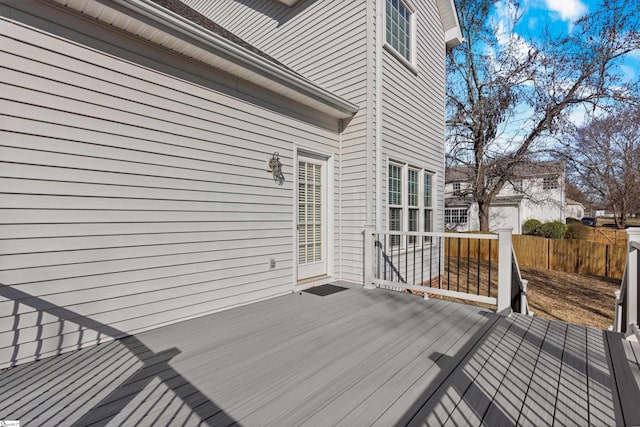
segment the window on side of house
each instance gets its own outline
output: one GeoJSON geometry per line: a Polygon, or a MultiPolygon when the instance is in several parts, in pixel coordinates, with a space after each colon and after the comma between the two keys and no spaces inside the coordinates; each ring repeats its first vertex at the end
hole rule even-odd
{"type": "MultiPolygon", "coordinates": [[[[429,232],[433,231],[433,175],[426,171],[423,174],[423,232],[429,232]]],[[[431,241],[431,237],[425,237],[425,241],[431,241]]]]}
{"type": "Polygon", "coordinates": [[[559,188],[558,177],[559,176],[548,176],[543,178],[543,189],[546,190],[556,189],[559,188]]]}
{"type": "Polygon", "coordinates": [[[466,224],[468,221],[468,212],[466,208],[446,208],[445,211],[445,224],[466,224]]]}
{"type": "Polygon", "coordinates": [[[414,64],[413,43],[413,39],[414,13],[411,7],[403,0],[386,0],[385,16],[386,14],[385,25],[386,34],[385,41],[401,58],[403,58],[410,64],[414,64]]]}
{"type": "Polygon", "coordinates": [[[523,190],[523,180],[521,179],[517,179],[513,181],[513,185],[514,191],[518,192],[522,192],[523,190]]]}
{"type": "MultiPolygon", "coordinates": [[[[403,226],[402,220],[403,216],[402,179],[402,166],[394,164],[389,165],[388,183],[389,227],[389,231],[403,231],[403,226]]],[[[391,246],[398,246],[402,236],[390,236],[390,242],[391,246]]]]}
{"type": "MultiPolygon", "coordinates": [[[[412,167],[407,164],[389,163],[388,182],[388,231],[414,232],[433,231],[433,174],[423,169],[412,167]]],[[[415,236],[409,236],[406,240],[398,236],[392,236],[389,241],[391,246],[403,246],[407,244],[412,245],[418,241],[415,236]]]]}
{"type": "Polygon", "coordinates": [[[453,189],[454,191],[458,191],[461,190],[461,183],[459,182],[454,182],[453,185],[453,189]]]}
{"type": "MultiPolygon", "coordinates": [[[[408,184],[407,188],[408,204],[408,231],[413,232],[419,231],[419,196],[418,189],[419,183],[418,178],[420,171],[412,168],[408,168],[408,184]]],[[[416,241],[415,236],[409,236],[409,243],[412,244],[416,241]]]]}

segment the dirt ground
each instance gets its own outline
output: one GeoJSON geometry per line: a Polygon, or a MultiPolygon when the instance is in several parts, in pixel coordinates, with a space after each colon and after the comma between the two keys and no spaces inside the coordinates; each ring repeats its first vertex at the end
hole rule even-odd
{"type": "Polygon", "coordinates": [[[620,288],[620,281],[618,280],[555,271],[526,268],[520,268],[523,278],[529,280],[527,295],[530,309],[537,316],[549,319],[563,321],[602,329],[606,329],[613,324],[615,295],[614,291],[620,288]]]}

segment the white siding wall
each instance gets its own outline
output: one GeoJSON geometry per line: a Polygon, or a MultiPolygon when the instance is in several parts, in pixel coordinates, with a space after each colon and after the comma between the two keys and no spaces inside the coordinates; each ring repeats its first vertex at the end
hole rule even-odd
{"type": "MultiPolygon", "coordinates": [[[[444,193],[444,100],[445,68],[444,63],[445,47],[441,19],[434,0],[411,0],[411,4],[416,10],[416,74],[385,48],[382,52],[383,58],[382,119],[383,169],[382,173],[383,205],[383,227],[387,228],[388,164],[392,161],[424,169],[434,174],[433,183],[433,231],[443,231],[444,193]]],[[[433,272],[438,271],[437,256],[433,261],[433,272]]]]}
{"type": "MultiPolygon", "coordinates": [[[[416,47],[417,75],[384,48],[383,53],[383,195],[385,204],[387,196],[387,165],[389,160],[408,164],[428,170],[435,173],[434,205],[434,231],[441,231],[443,227],[444,187],[444,96],[445,74],[444,60],[445,50],[442,26],[434,0],[411,0],[417,11],[416,16],[416,47]]],[[[384,214],[386,225],[386,208],[384,214]]]]}
{"type": "Polygon", "coordinates": [[[372,59],[373,39],[367,39],[367,31],[373,31],[372,23],[373,9],[367,10],[365,0],[330,0],[302,1],[290,8],[273,0],[181,0],[186,4],[314,82],[361,107],[361,111],[344,127],[342,149],[342,157],[336,159],[335,190],[335,219],[336,229],[334,257],[337,275],[346,280],[360,281],[362,277],[362,232],[366,219],[367,181],[366,163],[367,153],[367,140],[374,137],[374,126],[372,117],[367,118],[367,103],[373,116],[373,68],[367,68],[367,61],[372,59]]]}
{"type": "Polygon", "coordinates": [[[550,221],[558,221],[565,222],[566,217],[565,212],[565,201],[564,176],[562,175],[559,179],[559,187],[555,189],[543,189],[543,177],[527,179],[527,185],[529,189],[527,192],[527,197],[522,202],[522,223],[528,219],[537,219],[544,223],[550,221]]]}
{"type": "Polygon", "coordinates": [[[0,367],[64,351],[125,334],[293,291],[293,142],[307,149],[337,152],[337,120],[326,126],[303,119],[302,113],[284,113],[285,108],[304,110],[281,99],[262,100],[245,94],[258,91],[239,82],[60,9],[35,2],[17,2],[10,5],[31,10],[25,12],[0,4],[0,251],[0,367]],[[266,171],[268,158],[277,150],[284,164],[286,182],[279,187],[266,171]],[[270,259],[276,259],[276,269],[269,269],[270,259]]]}

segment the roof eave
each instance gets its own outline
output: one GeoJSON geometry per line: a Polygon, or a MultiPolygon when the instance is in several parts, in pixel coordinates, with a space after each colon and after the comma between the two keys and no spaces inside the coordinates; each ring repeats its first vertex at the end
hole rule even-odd
{"type": "Polygon", "coordinates": [[[449,50],[464,42],[464,40],[459,22],[454,0],[438,0],[437,4],[441,19],[444,31],[444,37],[446,46],[449,50]]]}
{"type": "Polygon", "coordinates": [[[335,95],[292,71],[235,44],[221,36],[192,22],[185,18],[148,0],[112,0],[112,2],[153,22],[155,30],[163,32],[163,37],[159,37],[152,31],[144,31],[142,27],[150,27],[147,23],[130,16],[125,19],[119,19],[113,16],[123,12],[108,7],[102,2],[94,0],[53,0],[70,8],[117,27],[145,38],[150,41],[162,40],[161,45],[169,46],[173,50],[261,87],[338,119],[349,119],[359,110],[358,106],[335,95]],[[110,13],[104,13],[104,8],[110,9],[110,13]],[[163,28],[172,30],[167,33],[163,28]]]}

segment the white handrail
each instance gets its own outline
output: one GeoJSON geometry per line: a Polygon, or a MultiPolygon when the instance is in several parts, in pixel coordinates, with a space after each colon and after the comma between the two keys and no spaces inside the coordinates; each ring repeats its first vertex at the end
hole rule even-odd
{"type": "MultiPolygon", "coordinates": [[[[374,231],[372,226],[365,226],[364,235],[365,252],[364,257],[364,288],[383,286],[425,292],[425,297],[430,293],[483,302],[496,305],[498,313],[507,315],[512,312],[512,255],[513,251],[511,238],[513,229],[502,229],[496,234],[440,232],[374,231]],[[419,265],[423,271],[425,265],[423,257],[427,253],[427,266],[434,265],[440,266],[440,257],[444,247],[444,239],[448,238],[474,240],[498,241],[496,247],[498,253],[497,298],[490,295],[479,295],[431,286],[429,282],[433,279],[431,270],[427,276],[416,274],[419,265]],[[397,241],[405,244],[389,246],[381,241],[381,236],[385,236],[385,242],[397,241]],[[380,265],[384,265],[384,276],[380,271],[380,265]],[[387,277],[387,266],[391,275],[391,281],[387,277]],[[386,239],[397,235],[401,239],[386,239]],[[394,259],[398,253],[398,264],[394,259]],[[404,270],[404,276],[400,269],[399,264],[404,270]],[[409,241],[408,237],[416,237],[409,241]],[[391,256],[386,253],[389,249],[391,256]],[[414,279],[412,285],[410,278],[414,279]],[[376,274],[376,264],[378,269],[376,274]]],[[[519,289],[522,293],[522,284],[518,283],[519,289]]],[[[432,272],[435,276],[440,277],[440,273],[432,272]]]]}
{"type": "Polygon", "coordinates": [[[498,240],[499,238],[497,234],[464,233],[452,232],[414,232],[392,231],[381,231],[377,230],[372,233],[374,234],[398,236],[411,236],[434,237],[464,238],[469,239],[477,239],[494,240],[498,240]]]}
{"type": "Polygon", "coordinates": [[[638,321],[640,317],[638,299],[639,301],[640,275],[640,228],[631,228],[627,230],[628,236],[628,251],[626,263],[621,284],[620,290],[616,291],[616,295],[613,330],[624,333],[628,339],[638,340],[638,321]]]}

